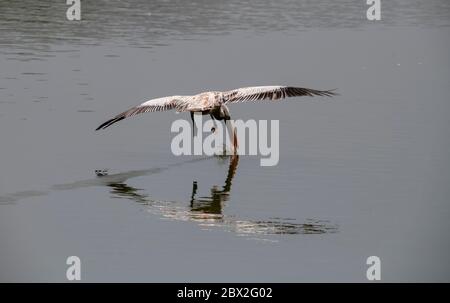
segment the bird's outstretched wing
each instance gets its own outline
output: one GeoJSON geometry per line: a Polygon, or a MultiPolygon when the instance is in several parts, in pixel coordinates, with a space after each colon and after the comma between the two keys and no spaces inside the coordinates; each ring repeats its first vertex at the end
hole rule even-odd
{"type": "Polygon", "coordinates": [[[267,99],[274,100],[283,99],[283,98],[299,96],[328,96],[330,97],[337,94],[331,90],[326,90],[324,91],[305,88],[284,86],[259,86],[255,87],[249,87],[241,88],[229,91],[224,93],[225,103],[229,103],[249,101],[254,101],[267,99]]]}
{"type": "Polygon", "coordinates": [[[173,109],[181,109],[185,108],[192,96],[171,96],[169,97],[164,97],[150,100],[143,103],[137,106],[131,108],[119,114],[100,125],[96,130],[104,129],[119,121],[120,121],[128,117],[134,116],[138,114],[150,112],[170,110],[173,109]]]}

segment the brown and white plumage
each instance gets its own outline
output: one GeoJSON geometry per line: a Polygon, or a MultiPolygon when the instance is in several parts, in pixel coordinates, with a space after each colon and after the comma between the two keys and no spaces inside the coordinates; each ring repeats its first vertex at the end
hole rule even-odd
{"type": "Polygon", "coordinates": [[[251,87],[241,88],[230,91],[224,93],[225,98],[227,103],[262,100],[266,99],[275,100],[281,99],[289,97],[302,96],[332,96],[336,94],[332,91],[323,91],[305,88],[284,86],[259,86],[257,87],[251,87]]]}
{"type": "Polygon", "coordinates": [[[164,97],[160,98],[152,99],[141,104],[137,106],[131,108],[117,115],[116,116],[100,125],[96,130],[104,129],[117,122],[129,117],[142,113],[159,111],[170,110],[176,108],[177,104],[179,107],[183,102],[188,104],[190,96],[171,96],[169,97],[164,97]]]}
{"type": "Polygon", "coordinates": [[[284,86],[259,86],[257,87],[246,87],[224,92],[215,91],[205,92],[191,96],[174,96],[152,99],[121,113],[100,125],[96,130],[104,129],[121,120],[142,113],[175,109],[179,112],[190,111],[192,119],[192,113],[197,112],[204,114],[210,114],[213,119],[222,120],[230,120],[229,111],[225,104],[241,102],[263,100],[267,99],[272,100],[277,100],[289,97],[304,96],[326,96],[330,97],[337,94],[330,90],[323,91],[305,88],[284,86]]]}

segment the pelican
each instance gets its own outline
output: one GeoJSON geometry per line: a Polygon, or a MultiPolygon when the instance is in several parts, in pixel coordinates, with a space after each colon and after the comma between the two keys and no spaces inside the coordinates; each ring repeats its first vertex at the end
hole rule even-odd
{"type": "MultiPolygon", "coordinates": [[[[226,105],[239,102],[266,100],[264,99],[275,100],[283,99],[288,97],[305,96],[326,96],[330,97],[336,95],[333,90],[318,90],[300,87],[282,86],[256,86],[250,87],[240,88],[228,91],[210,91],[188,96],[171,96],[152,99],[141,104],[133,107],[117,115],[98,126],[96,130],[104,129],[128,117],[134,116],[138,114],[150,112],[170,110],[174,109],[178,112],[190,112],[191,119],[195,129],[194,113],[205,115],[209,114],[212,120],[224,121],[227,126],[230,126],[226,122],[231,120],[230,111],[226,105]]],[[[229,133],[231,142],[233,143],[233,150],[235,153],[238,145],[235,129],[232,129],[229,133]]],[[[215,131],[214,126],[211,131],[215,131]]]]}

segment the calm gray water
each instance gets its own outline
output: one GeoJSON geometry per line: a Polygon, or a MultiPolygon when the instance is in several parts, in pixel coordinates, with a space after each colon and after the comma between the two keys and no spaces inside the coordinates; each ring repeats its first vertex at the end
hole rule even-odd
{"type": "Polygon", "coordinates": [[[450,281],[449,253],[450,177],[450,103],[450,3],[444,0],[422,1],[382,1],[382,21],[367,22],[365,1],[268,1],[156,1],[82,1],[82,22],[67,22],[65,1],[1,1],[0,13],[0,281],[66,282],[67,256],[79,256],[82,263],[82,281],[213,282],[365,282],[368,257],[374,255],[381,258],[381,279],[385,282],[450,281]],[[273,167],[261,167],[257,156],[243,156],[237,158],[171,155],[171,121],[188,115],[176,115],[172,112],[149,114],[125,121],[100,133],[93,130],[104,120],[146,99],[175,94],[194,94],[204,90],[226,90],[244,86],[275,84],[295,85],[323,89],[338,88],[339,96],[332,98],[294,98],[281,103],[237,104],[231,107],[234,119],[280,119],[280,163],[273,167]],[[97,177],[96,170],[107,170],[109,175],[97,177]]]}

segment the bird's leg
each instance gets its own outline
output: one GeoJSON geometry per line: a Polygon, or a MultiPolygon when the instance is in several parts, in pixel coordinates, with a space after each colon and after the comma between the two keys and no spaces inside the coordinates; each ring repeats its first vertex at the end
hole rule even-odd
{"type": "Polygon", "coordinates": [[[237,134],[237,130],[233,125],[233,147],[234,155],[237,155],[237,151],[239,146],[238,141],[237,134]]]}
{"type": "Polygon", "coordinates": [[[195,137],[196,131],[196,127],[194,117],[194,112],[191,111],[190,114],[191,119],[193,127],[193,137],[195,137]]]}
{"type": "Polygon", "coordinates": [[[233,155],[237,155],[237,151],[239,146],[238,144],[237,133],[236,129],[230,119],[226,119],[228,120],[224,120],[226,125],[227,126],[230,139],[230,143],[231,151],[233,155]]]}
{"type": "Polygon", "coordinates": [[[214,118],[212,114],[210,114],[210,116],[212,120],[214,125],[211,129],[211,132],[214,133],[215,133],[216,129],[216,123],[214,118]]]}

